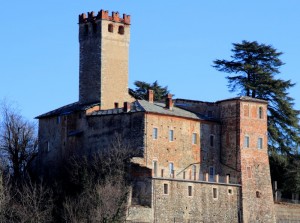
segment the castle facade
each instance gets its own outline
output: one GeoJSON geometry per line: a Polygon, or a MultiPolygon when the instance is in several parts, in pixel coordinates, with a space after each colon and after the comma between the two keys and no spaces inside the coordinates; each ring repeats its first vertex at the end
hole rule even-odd
{"type": "Polygon", "coordinates": [[[128,59],[130,36],[130,16],[125,14],[121,17],[116,11],[109,15],[108,11],[101,10],[97,15],[93,13],[81,14],[79,18],[80,65],[79,72],[79,101],[38,116],[39,122],[39,144],[38,165],[43,176],[49,174],[55,165],[76,150],[85,154],[109,147],[116,134],[122,135],[139,152],[140,156],[132,158],[132,163],[137,171],[129,200],[127,218],[128,222],[275,222],[274,206],[271,183],[267,143],[267,101],[247,97],[238,97],[215,102],[207,102],[183,99],[174,99],[168,94],[165,102],[154,102],[154,92],[149,90],[147,99],[138,99],[128,92],[128,59]]]}

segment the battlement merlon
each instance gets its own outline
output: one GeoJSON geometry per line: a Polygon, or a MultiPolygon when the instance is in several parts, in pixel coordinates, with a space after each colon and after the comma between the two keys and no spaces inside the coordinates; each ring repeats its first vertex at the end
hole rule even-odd
{"type": "Polygon", "coordinates": [[[92,12],[88,12],[88,16],[84,13],[80,14],[79,17],[79,24],[91,22],[98,20],[108,20],[110,21],[122,23],[126,25],[130,25],[130,15],[123,14],[123,18],[120,18],[119,13],[120,12],[112,12],[111,16],[109,16],[109,12],[106,10],[100,10],[96,16],[95,15],[93,11],[92,12]]]}

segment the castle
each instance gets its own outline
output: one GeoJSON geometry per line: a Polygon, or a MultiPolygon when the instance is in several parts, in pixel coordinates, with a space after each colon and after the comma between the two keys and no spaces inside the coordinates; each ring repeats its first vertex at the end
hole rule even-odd
{"type": "Polygon", "coordinates": [[[121,17],[116,11],[109,15],[108,11],[101,10],[96,16],[93,12],[86,14],[80,14],[79,20],[80,65],[79,70],[79,101],[38,116],[39,122],[39,148],[38,161],[41,173],[47,175],[55,164],[73,150],[78,149],[88,154],[101,148],[108,148],[116,133],[120,134],[129,141],[133,147],[140,151],[140,156],[131,160],[139,174],[132,188],[127,216],[128,222],[269,222],[275,222],[275,215],[267,148],[267,101],[247,97],[238,97],[215,102],[206,102],[183,99],[172,99],[172,95],[167,95],[165,103],[153,101],[154,92],[149,90],[147,100],[137,99],[128,90],[128,56],[130,37],[130,16],[125,14],[121,17]]]}

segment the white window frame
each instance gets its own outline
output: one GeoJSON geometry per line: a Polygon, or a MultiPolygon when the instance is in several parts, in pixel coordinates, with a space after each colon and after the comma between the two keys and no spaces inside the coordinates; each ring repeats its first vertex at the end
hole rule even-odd
{"type": "Polygon", "coordinates": [[[169,162],[169,175],[170,177],[173,176],[174,172],[174,163],[173,162],[169,162]]]}
{"type": "Polygon", "coordinates": [[[172,142],[174,141],[174,131],[175,130],[171,129],[169,131],[169,141],[172,142]]]}
{"type": "Polygon", "coordinates": [[[250,136],[246,135],[244,137],[244,148],[250,148],[250,136]]]}
{"type": "Polygon", "coordinates": [[[153,127],[153,133],[152,138],[155,140],[159,139],[158,138],[158,128],[157,127],[153,127]]]}
{"type": "Polygon", "coordinates": [[[198,136],[197,138],[197,133],[192,133],[192,144],[195,145],[197,144],[197,140],[198,136]]]}
{"type": "Polygon", "coordinates": [[[257,148],[259,149],[263,149],[263,138],[261,137],[259,137],[257,143],[257,148]]]}

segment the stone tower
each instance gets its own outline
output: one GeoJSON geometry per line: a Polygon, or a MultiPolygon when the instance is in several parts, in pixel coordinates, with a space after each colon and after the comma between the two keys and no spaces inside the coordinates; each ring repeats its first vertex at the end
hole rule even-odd
{"type": "Polygon", "coordinates": [[[268,153],[267,120],[267,101],[246,97],[242,97],[237,100],[226,100],[221,102],[221,123],[222,121],[221,144],[221,155],[222,163],[225,164],[226,173],[230,173],[230,176],[234,176],[240,178],[241,188],[241,210],[243,218],[243,222],[275,222],[274,213],[274,204],[272,191],[268,153]]]}
{"type": "Polygon", "coordinates": [[[112,12],[112,16],[109,16],[108,11],[100,10],[96,16],[93,11],[87,14],[89,15],[83,14],[79,15],[79,32],[80,54],[79,83],[79,102],[83,104],[98,102],[100,102],[100,109],[109,109],[114,107],[115,103],[123,104],[123,102],[131,100],[128,91],[128,61],[130,34],[130,16],[123,13],[123,18],[120,17],[118,12],[112,12]]]}

